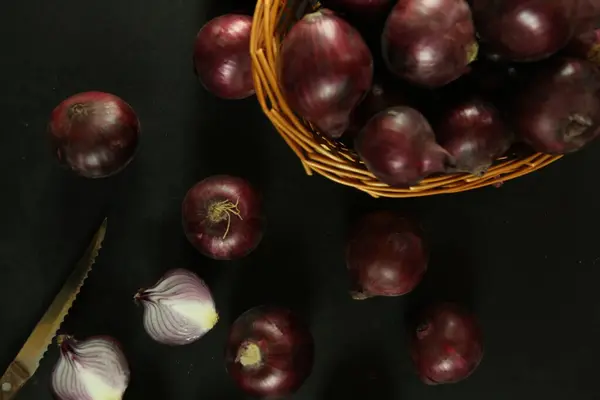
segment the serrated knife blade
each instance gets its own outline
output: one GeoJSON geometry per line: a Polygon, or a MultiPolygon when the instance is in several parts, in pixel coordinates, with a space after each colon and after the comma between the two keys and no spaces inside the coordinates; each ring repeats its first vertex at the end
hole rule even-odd
{"type": "Polygon", "coordinates": [[[75,266],[71,274],[47,310],[30,335],[21,349],[0,380],[0,400],[8,400],[13,398],[25,383],[35,372],[48,347],[51,343],[78,294],[98,254],[105,236],[108,219],[104,219],[84,253],[75,266]]]}

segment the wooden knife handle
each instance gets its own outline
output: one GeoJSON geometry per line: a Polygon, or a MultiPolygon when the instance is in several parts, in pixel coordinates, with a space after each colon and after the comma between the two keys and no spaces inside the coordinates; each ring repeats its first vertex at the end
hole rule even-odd
{"type": "Polygon", "coordinates": [[[0,380],[0,400],[8,400],[13,399],[24,384],[29,379],[30,375],[27,370],[20,365],[17,361],[13,361],[8,368],[0,380]]]}

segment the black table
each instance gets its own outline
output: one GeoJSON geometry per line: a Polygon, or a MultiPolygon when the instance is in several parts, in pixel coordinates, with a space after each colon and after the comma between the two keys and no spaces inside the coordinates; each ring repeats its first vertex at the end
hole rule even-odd
{"type": "MultiPolygon", "coordinates": [[[[0,5],[1,218],[0,222],[1,368],[9,364],[51,301],[104,216],[109,216],[109,226],[105,244],[91,275],[62,329],[81,338],[96,334],[110,334],[121,340],[131,364],[132,380],[125,399],[245,399],[225,373],[222,350],[229,325],[243,310],[262,303],[284,304],[296,310],[309,321],[318,348],[313,373],[294,399],[302,400],[565,399],[599,399],[600,393],[595,381],[600,351],[600,301],[597,294],[600,275],[598,160],[600,144],[566,158],[537,173],[505,184],[502,188],[487,188],[467,193],[406,200],[377,200],[319,177],[307,177],[296,158],[263,116],[254,98],[236,102],[219,101],[200,87],[192,73],[191,50],[196,31],[211,17],[236,9],[252,10],[252,1],[235,5],[220,1],[176,1],[109,0],[92,2],[25,0],[0,5]],[[123,173],[109,180],[84,180],[58,167],[46,141],[46,125],[51,109],[70,94],[89,90],[111,91],[127,100],[137,111],[143,126],[143,143],[136,159],[123,173]],[[351,220],[372,209],[393,209],[421,218],[432,248],[430,269],[420,287],[408,297],[351,301],[343,256],[344,237],[351,220]],[[244,176],[260,188],[265,197],[268,231],[262,245],[250,256],[238,262],[216,262],[199,255],[183,237],[179,205],[189,186],[215,172],[244,176]],[[479,315],[485,334],[486,355],[478,371],[465,382],[451,386],[427,387],[413,374],[405,344],[404,315],[419,303],[438,298],[464,301],[479,315]],[[154,343],[142,329],[141,311],[131,300],[137,288],[154,283],[164,271],[176,267],[192,268],[212,287],[221,318],[214,330],[193,345],[171,348],[154,343]]],[[[36,373],[17,399],[50,399],[49,376],[58,354],[53,345],[36,373]]]]}

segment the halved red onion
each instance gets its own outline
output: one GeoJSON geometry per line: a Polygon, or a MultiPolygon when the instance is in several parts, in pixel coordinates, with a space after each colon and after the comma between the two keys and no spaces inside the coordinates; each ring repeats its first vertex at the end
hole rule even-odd
{"type": "Polygon", "coordinates": [[[196,274],[184,269],[175,269],[166,273],[152,288],[142,289],[133,298],[144,306],[144,314],[143,318],[144,328],[151,337],[158,342],[169,345],[183,345],[191,343],[199,339],[214,327],[219,318],[210,290],[206,284],[196,274]]]}
{"type": "Polygon", "coordinates": [[[130,371],[128,363],[117,341],[111,337],[105,336],[91,337],[85,340],[79,341],[70,336],[62,335],[57,338],[60,349],[59,359],[52,373],[51,382],[52,389],[56,397],[60,400],[120,400],[128,387],[130,376],[130,371]]]}

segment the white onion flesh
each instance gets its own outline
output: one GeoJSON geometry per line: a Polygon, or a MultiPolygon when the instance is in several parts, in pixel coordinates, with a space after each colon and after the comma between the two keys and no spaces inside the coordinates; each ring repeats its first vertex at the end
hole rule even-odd
{"type": "Polygon", "coordinates": [[[151,288],[140,290],[134,298],[144,306],[143,322],[145,330],[155,341],[169,345],[183,345],[191,343],[199,339],[214,327],[218,320],[218,315],[209,287],[196,274],[184,269],[175,269],[168,272],[151,288]]]}

